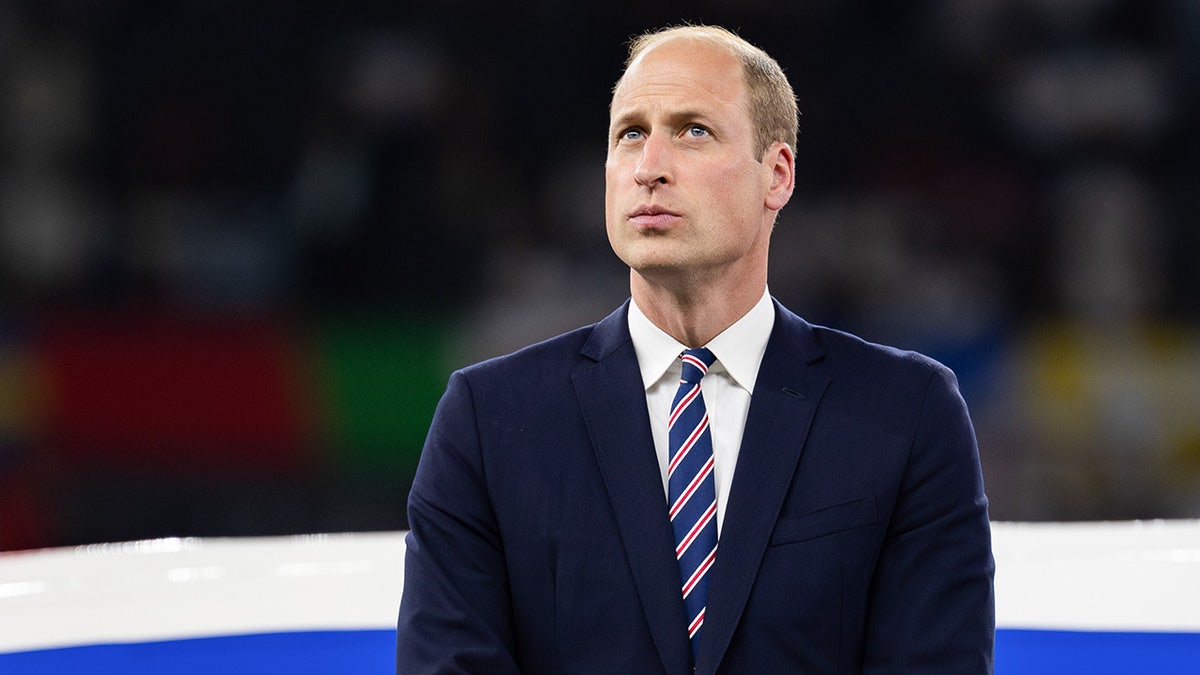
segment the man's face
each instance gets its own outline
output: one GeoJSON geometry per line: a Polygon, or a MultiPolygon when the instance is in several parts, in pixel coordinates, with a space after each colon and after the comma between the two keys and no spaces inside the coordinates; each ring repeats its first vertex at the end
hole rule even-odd
{"type": "Polygon", "coordinates": [[[761,163],[756,155],[742,67],[737,58],[709,44],[676,38],[650,48],[631,64],[616,89],[612,103],[606,169],[606,225],[610,242],[617,255],[639,275],[653,282],[670,283],[708,278],[740,279],[765,269],[770,231],[778,205],[772,201],[773,182],[778,180],[777,161],[781,146],[785,148],[790,191],[790,153],[782,143],[769,150],[761,163]]]}

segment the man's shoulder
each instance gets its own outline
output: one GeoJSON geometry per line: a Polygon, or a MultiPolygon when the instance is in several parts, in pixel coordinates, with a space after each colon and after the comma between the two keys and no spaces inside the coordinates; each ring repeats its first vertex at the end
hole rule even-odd
{"type": "Polygon", "coordinates": [[[497,377],[508,378],[525,378],[549,372],[569,371],[576,363],[597,359],[629,339],[626,321],[626,305],[622,305],[607,317],[597,322],[574,329],[537,342],[508,353],[486,359],[462,368],[460,372],[472,379],[497,377]]]}
{"type": "Polygon", "coordinates": [[[853,332],[823,325],[810,323],[781,306],[780,317],[786,328],[784,334],[794,341],[808,343],[811,354],[810,360],[821,359],[840,372],[851,371],[881,377],[906,373],[911,376],[927,376],[935,371],[947,371],[946,367],[936,360],[921,352],[867,339],[853,332]]]}
{"type": "Polygon", "coordinates": [[[936,360],[921,352],[884,343],[872,341],[847,331],[816,325],[814,329],[820,338],[827,346],[830,354],[835,358],[860,360],[870,364],[890,364],[894,367],[909,368],[925,371],[945,367],[936,360]]]}
{"type": "Polygon", "coordinates": [[[921,414],[923,403],[930,396],[960,398],[957,378],[949,368],[933,358],[917,351],[871,341],[848,331],[810,324],[812,343],[818,346],[809,352],[818,356],[806,360],[809,365],[818,369],[831,385],[826,394],[832,394],[830,401],[838,401],[856,411],[869,411],[870,423],[882,428],[903,429],[921,414]]]}
{"type": "Polygon", "coordinates": [[[478,374],[511,369],[522,369],[538,363],[561,361],[576,358],[596,324],[590,324],[534,343],[505,354],[488,358],[467,366],[462,369],[466,374],[478,374]]]}

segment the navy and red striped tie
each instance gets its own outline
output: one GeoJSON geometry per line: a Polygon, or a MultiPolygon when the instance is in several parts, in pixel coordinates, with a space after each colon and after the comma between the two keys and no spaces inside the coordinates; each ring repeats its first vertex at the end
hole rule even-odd
{"type": "Polygon", "coordinates": [[[689,635],[694,661],[704,620],[708,586],[708,574],[715,558],[717,542],[716,505],[713,450],[708,415],[700,388],[700,381],[715,361],[715,356],[707,348],[686,350],[680,356],[683,365],[680,385],[675,397],[668,420],[669,452],[668,489],[669,513],[676,544],[676,552],[682,583],[682,593],[687,614],[689,635]]]}

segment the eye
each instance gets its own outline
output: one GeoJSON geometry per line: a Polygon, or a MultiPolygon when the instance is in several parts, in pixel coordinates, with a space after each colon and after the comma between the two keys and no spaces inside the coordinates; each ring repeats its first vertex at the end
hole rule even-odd
{"type": "Polygon", "coordinates": [[[688,127],[686,131],[687,135],[694,138],[701,138],[709,135],[709,130],[705,127],[697,124],[693,124],[688,127]]]}
{"type": "Polygon", "coordinates": [[[628,128],[619,135],[619,140],[624,141],[634,141],[639,140],[643,137],[642,130],[635,128],[628,128]]]}

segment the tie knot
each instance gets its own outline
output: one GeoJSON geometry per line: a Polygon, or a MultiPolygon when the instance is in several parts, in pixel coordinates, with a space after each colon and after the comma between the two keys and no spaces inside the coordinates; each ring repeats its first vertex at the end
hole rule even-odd
{"type": "Polygon", "coordinates": [[[685,350],[679,357],[683,363],[681,378],[683,382],[694,384],[704,377],[708,369],[716,360],[715,355],[707,348],[685,350]]]}

